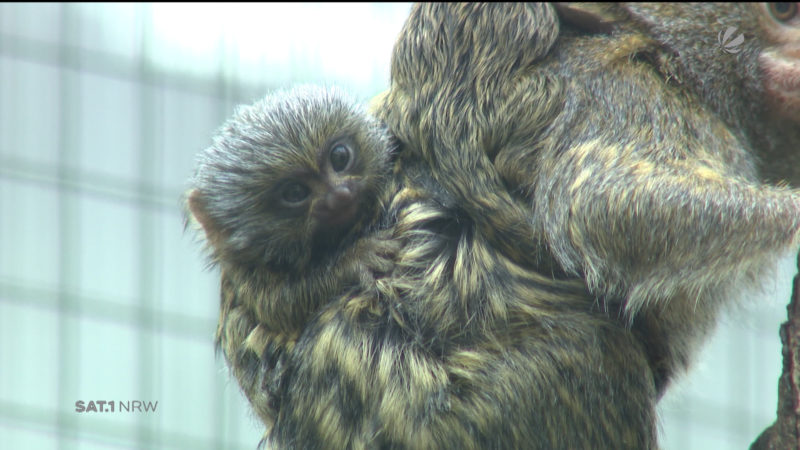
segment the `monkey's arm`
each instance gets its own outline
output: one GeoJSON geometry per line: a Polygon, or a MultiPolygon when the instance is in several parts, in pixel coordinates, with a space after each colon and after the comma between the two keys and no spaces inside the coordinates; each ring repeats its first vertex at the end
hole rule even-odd
{"type": "Polygon", "coordinates": [[[556,258],[568,270],[583,273],[591,289],[602,292],[623,293],[627,298],[626,307],[631,313],[653,301],[670,298],[680,293],[697,294],[720,285],[737,274],[757,272],[776,252],[787,251],[797,243],[800,224],[800,196],[791,190],[754,184],[743,179],[722,173],[696,159],[661,161],[637,157],[635,149],[627,149],[598,139],[573,145],[552,161],[544,161],[535,186],[535,198],[539,200],[534,213],[556,258]]]}
{"type": "Polygon", "coordinates": [[[216,345],[223,353],[240,386],[268,429],[272,426],[275,415],[280,407],[279,385],[286,375],[286,356],[294,347],[302,331],[329,301],[332,295],[339,295],[360,285],[363,291],[370,292],[375,291],[376,279],[391,271],[399,243],[391,234],[391,230],[382,230],[359,240],[345,251],[336,269],[306,273],[303,280],[289,280],[266,271],[256,272],[234,265],[223,265],[221,272],[221,296],[220,313],[216,335],[216,345]]]}
{"type": "Polygon", "coordinates": [[[232,279],[223,271],[221,282],[221,299],[220,312],[215,339],[216,348],[222,352],[232,372],[243,392],[266,427],[270,429],[274,423],[274,419],[279,407],[279,400],[277,393],[278,384],[286,374],[285,355],[294,347],[299,331],[294,334],[270,330],[267,325],[257,321],[247,298],[243,298],[232,279]]]}

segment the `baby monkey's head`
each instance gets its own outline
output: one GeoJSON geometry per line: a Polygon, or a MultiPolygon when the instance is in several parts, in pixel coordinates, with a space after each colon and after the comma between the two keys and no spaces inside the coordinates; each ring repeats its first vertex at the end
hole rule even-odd
{"type": "Polygon", "coordinates": [[[377,218],[383,207],[381,199],[389,183],[391,140],[387,131],[358,104],[339,90],[307,86],[273,94],[252,105],[240,107],[218,132],[211,145],[200,154],[198,167],[188,195],[188,207],[192,215],[202,226],[217,261],[270,267],[275,270],[300,271],[310,264],[323,263],[377,218]]]}

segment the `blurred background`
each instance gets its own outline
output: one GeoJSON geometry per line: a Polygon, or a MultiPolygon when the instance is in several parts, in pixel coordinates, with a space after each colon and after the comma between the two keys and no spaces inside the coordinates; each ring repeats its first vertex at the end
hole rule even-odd
{"type": "MultiPolygon", "coordinates": [[[[218,272],[207,269],[200,244],[184,229],[180,197],[194,168],[194,158],[237,104],[251,102],[271,91],[298,83],[337,84],[365,101],[388,87],[391,48],[409,10],[409,4],[0,4],[0,449],[80,449],[135,448],[254,449],[260,439],[261,428],[212,345],[218,306],[218,272]],[[114,413],[76,412],[76,401],[116,401],[114,413]],[[119,412],[120,404],[135,401],[150,402],[150,412],[119,412]]],[[[694,371],[674,387],[661,404],[662,447],[666,449],[744,449],[774,420],[781,360],[778,327],[785,317],[795,263],[789,258],[761,296],[731,314],[702,355],[694,371]]]]}

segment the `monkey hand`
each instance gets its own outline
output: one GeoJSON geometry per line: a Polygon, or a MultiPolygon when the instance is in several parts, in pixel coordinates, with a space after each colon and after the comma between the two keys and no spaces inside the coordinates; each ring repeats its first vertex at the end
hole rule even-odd
{"type": "Polygon", "coordinates": [[[356,262],[356,268],[358,277],[363,286],[370,286],[374,285],[375,281],[390,275],[394,268],[397,255],[401,247],[401,242],[393,236],[392,230],[382,230],[369,238],[360,240],[354,249],[359,258],[353,258],[356,262]]]}

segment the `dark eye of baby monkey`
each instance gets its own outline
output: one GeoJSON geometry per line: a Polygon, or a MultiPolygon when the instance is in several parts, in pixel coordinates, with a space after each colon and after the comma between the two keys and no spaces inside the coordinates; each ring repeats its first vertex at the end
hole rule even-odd
{"type": "Polygon", "coordinates": [[[310,189],[305,185],[299,182],[289,182],[281,190],[281,199],[290,206],[295,206],[306,200],[310,194],[310,189]]]}
{"type": "Polygon", "coordinates": [[[775,19],[782,22],[786,22],[794,18],[798,15],[798,6],[796,3],[786,2],[782,2],[778,3],[768,3],[768,7],[769,11],[775,19]]]}
{"type": "Polygon", "coordinates": [[[341,172],[345,170],[349,167],[352,157],[352,153],[349,147],[341,143],[333,146],[330,152],[329,158],[334,171],[341,172]]]}

